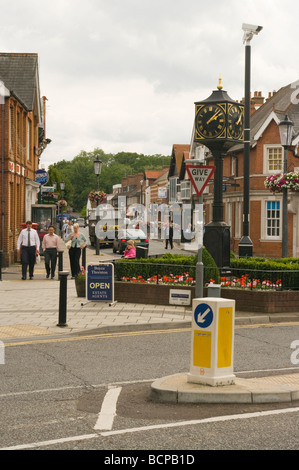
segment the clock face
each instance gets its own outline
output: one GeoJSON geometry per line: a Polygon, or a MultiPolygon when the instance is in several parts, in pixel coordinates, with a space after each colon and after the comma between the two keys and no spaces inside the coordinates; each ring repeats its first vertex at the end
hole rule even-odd
{"type": "Polygon", "coordinates": [[[236,140],[242,140],[243,138],[244,114],[244,108],[236,105],[229,105],[228,112],[227,124],[228,128],[228,136],[236,140]]]}
{"type": "Polygon", "coordinates": [[[199,110],[196,117],[196,128],[197,132],[201,138],[206,139],[212,139],[222,137],[226,122],[225,110],[223,107],[216,104],[210,104],[202,107],[199,110]]]}

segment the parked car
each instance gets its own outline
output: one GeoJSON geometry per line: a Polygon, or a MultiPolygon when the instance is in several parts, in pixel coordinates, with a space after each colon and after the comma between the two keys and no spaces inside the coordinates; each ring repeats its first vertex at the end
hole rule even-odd
{"type": "Polygon", "coordinates": [[[83,218],[79,218],[75,221],[79,224],[79,227],[84,227],[86,226],[85,219],[83,218]]]}
{"type": "Polygon", "coordinates": [[[126,229],[128,230],[123,230],[118,232],[117,239],[116,237],[113,241],[113,253],[116,253],[118,250],[121,255],[124,251],[127,245],[127,241],[131,239],[135,241],[136,245],[136,246],[140,246],[146,248],[150,247],[149,246],[149,240],[146,235],[142,230],[138,229],[126,229]]]}

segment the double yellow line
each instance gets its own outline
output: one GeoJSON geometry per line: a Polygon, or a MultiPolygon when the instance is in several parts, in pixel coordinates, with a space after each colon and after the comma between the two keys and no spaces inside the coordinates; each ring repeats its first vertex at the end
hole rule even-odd
{"type": "MultiPolygon", "coordinates": [[[[191,328],[179,328],[175,329],[152,330],[134,331],[121,332],[107,333],[109,332],[103,333],[86,335],[70,337],[70,336],[59,338],[37,339],[25,341],[7,343],[3,343],[5,347],[21,346],[33,344],[42,344],[64,342],[70,342],[86,340],[92,340],[101,338],[105,339],[123,337],[138,336],[147,335],[191,332],[191,328]]],[[[289,326],[299,325],[299,322],[278,322],[276,323],[259,324],[237,325],[236,324],[235,329],[270,327],[289,326]]]]}
{"type": "Polygon", "coordinates": [[[85,340],[92,340],[102,338],[106,339],[110,338],[125,337],[134,336],[151,335],[155,334],[176,333],[190,331],[192,330],[189,328],[181,328],[179,329],[151,330],[137,331],[133,331],[109,333],[94,334],[70,337],[71,336],[60,338],[36,339],[32,340],[15,342],[8,343],[4,343],[5,348],[6,347],[21,346],[25,345],[54,343],[63,342],[69,342],[85,340]]]}

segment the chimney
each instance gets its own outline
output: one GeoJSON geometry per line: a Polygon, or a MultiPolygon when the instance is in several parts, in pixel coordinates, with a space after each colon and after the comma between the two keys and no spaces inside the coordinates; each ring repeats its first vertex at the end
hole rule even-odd
{"type": "Polygon", "coordinates": [[[264,98],[261,91],[255,91],[254,93],[254,97],[252,98],[252,102],[253,102],[256,108],[256,109],[262,105],[264,104],[264,98]]]}
{"type": "MultiPolygon", "coordinates": [[[[262,92],[260,91],[255,91],[254,94],[253,98],[251,92],[250,95],[250,115],[252,115],[258,108],[264,104],[265,100],[266,99],[262,96],[262,92]]],[[[241,101],[241,103],[245,104],[245,99],[244,97],[241,101]]]]}

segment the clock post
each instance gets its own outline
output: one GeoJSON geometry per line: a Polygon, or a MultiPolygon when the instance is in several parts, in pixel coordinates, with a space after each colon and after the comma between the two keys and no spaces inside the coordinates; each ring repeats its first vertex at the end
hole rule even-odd
{"type": "Polygon", "coordinates": [[[244,108],[243,104],[233,101],[229,96],[226,91],[222,90],[221,79],[220,80],[217,89],[205,100],[195,103],[195,135],[194,140],[206,146],[212,153],[215,163],[213,212],[212,221],[206,225],[204,235],[204,245],[213,257],[218,267],[225,268],[230,266],[230,228],[223,220],[223,159],[230,147],[238,143],[243,142],[244,134],[243,124],[244,114],[244,108]]]}

